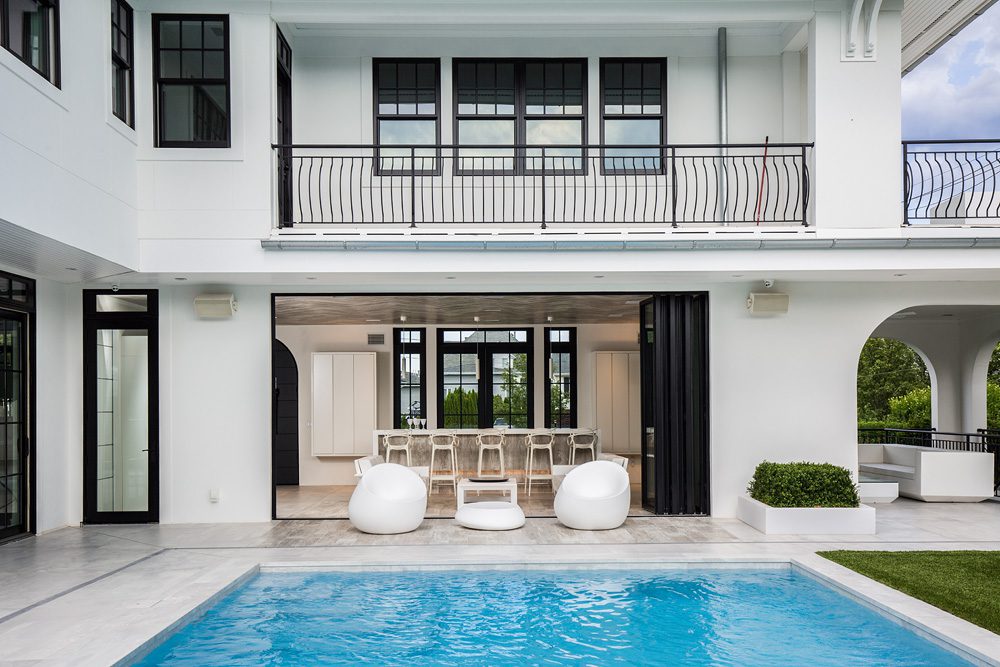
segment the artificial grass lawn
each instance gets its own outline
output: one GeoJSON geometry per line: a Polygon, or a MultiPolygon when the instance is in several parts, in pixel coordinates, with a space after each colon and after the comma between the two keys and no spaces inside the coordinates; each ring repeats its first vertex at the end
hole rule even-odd
{"type": "Polygon", "coordinates": [[[901,552],[877,551],[819,551],[819,555],[1000,635],[1000,551],[923,551],[901,552]]]}

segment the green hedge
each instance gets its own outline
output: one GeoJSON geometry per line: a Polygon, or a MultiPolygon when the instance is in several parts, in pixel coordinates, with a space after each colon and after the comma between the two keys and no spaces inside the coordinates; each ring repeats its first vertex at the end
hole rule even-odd
{"type": "Polygon", "coordinates": [[[747,489],[751,498],[773,507],[859,507],[859,497],[850,473],[847,469],[826,463],[822,464],[805,462],[775,463],[765,461],[758,465],[747,489]]]}

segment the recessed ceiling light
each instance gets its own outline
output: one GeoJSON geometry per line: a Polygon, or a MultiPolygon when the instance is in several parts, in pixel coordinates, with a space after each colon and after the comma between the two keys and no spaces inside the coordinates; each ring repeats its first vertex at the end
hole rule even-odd
{"type": "Polygon", "coordinates": [[[457,278],[454,276],[446,276],[446,280],[454,280],[457,278]]]}
{"type": "Polygon", "coordinates": [[[551,323],[552,322],[553,322],[554,317],[550,315],[546,317],[546,321],[551,323]]]}
{"type": "Polygon", "coordinates": [[[401,322],[406,322],[407,320],[407,316],[405,315],[400,315],[400,318],[399,318],[401,322]]]}
{"type": "Polygon", "coordinates": [[[501,321],[498,319],[490,319],[483,322],[488,323],[498,323],[501,321]]]}
{"type": "Polygon", "coordinates": [[[616,313],[618,314],[609,314],[608,317],[611,318],[620,318],[624,316],[624,314],[620,313],[616,313]]]}
{"type": "Polygon", "coordinates": [[[70,271],[77,271],[78,269],[74,267],[65,267],[65,270],[70,271]]]}
{"type": "Polygon", "coordinates": [[[641,301],[637,299],[633,300],[631,300],[625,301],[625,305],[637,305],[641,303],[641,301]]]}
{"type": "Polygon", "coordinates": [[[904,273],[896,273],[895,272],[894,277],[904,277],[908,274],[904,273]]]}
{"type": "Polygon", "coordinates": [[[483,312],[502,312],[502,308],[485,308],[484,307],[483,312]]]}
{"type": "Polygon", "coordinates": [[[365,321],[368,323],[378,323],[382,321],[381,319],[366,319],[365,321]]]}
{"type": "Polygon", "coordinates": [[[603,275],[594,275],[593,277],[596,279],[602,279],[606,277],[603,275]]]}
{"type": "Polygon", "coordinates": [[[187,278],[185,277],[174,277],[175,281],[187,281],[187,278]]]}
{"type": "Polygon", "coordinates": [[[309,280],[315,280],[318,279],[314,276],[307,276],[306,279],[309,280]]]}
{"type": "Polygon", "coordinates": [[[477,323],[480,322],[481,318],[478,315],[473,317],[473,321],[477,323]]]}
{"type": "Polygon", "coordinates": [[[736,278],[740,278],[744,277],[744,274],[732,274],[731,277],[736,278]]]}

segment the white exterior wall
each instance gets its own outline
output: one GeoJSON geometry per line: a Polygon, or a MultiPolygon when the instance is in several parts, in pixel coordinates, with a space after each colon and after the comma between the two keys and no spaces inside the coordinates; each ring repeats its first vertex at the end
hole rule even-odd
{"type": "Polygon", "coordinates": [[[38,233],[128,267],[138,267],[138,248],[135,215],[136,201],[136,133],[111,114],[110,61],[110,14],[106,0],[76,0],[60,4],[60,22],[67,27],[61,33],[61,90],[2,48],[0,53],[0,220],[38,233]]]}

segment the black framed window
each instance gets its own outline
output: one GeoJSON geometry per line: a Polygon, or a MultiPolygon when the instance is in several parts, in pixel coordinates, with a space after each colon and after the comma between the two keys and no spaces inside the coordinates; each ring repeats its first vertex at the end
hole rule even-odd
{"type": "Polygon", "coordinates": [[[230,147],[230,75],[229,18],[225,15],[176,15],[154,14],[152,18],[156,115],[156,146],[161,147],[230,147]]]}
{"type": "Polygon", "coordinates": [[[9,51],[56,86],[60,86],[59,47],[59,10],[58,0],[0,0],[0,45],[9,51]]]}
{"type": "Polygon", "coordinates": [[[134,129],[134,71],[133,67],[134,53],[133,33],[134,29],[133,11],[130,5],[123,0],[112,0],[111,9],[111,51],[112,73],[112,106],[113,114],[134,129]]]}
{"type": "Polygon", "coordinates": [[[454,63],[455,143],[459,145],[459,169],[465,171],[508,172],[541,170],[556,171],[578,171],[583,169],[582,147],[586,142],[586,59],[509,60],[457,59],[454,63]],[[517,146],[525,146],[523,152],[518,153],[517,146]]]}
{"type": "Polygon", "coordinates": [[[546,373],[545,384],[546,397],[545,410],[545,422],[547,428],[575,428],[577,424],[577,373],[576,328],[545,328],[544,335],[545,369],[546,373]]]}
{"type": "Polygon", "coordinates": [[[426,419],[426,330],[422,328],[410,329],[399,328],[394,330],[393,354],[394,364],[394,428],[407,428],[410,419],[426,419]]]}
{"type": "Polygon", "coordinates": [[[378,146],[378,168],[380,173],[409,173],[413,170],[424,173],[436,170],[437,145],[440,141],[440,61],[436,59],[374,59],[373,66],[375,99],[374,114],[375,141],[378,146]],[[426,144],[429,148],[417,148],[426,144]]]}
{"type": "Polygon", "coordinates": [[[603,167],[606,172],[661,172],[663,167],[662,150],[660,146],[666,142],[666,59],[601,59],[601,144],[621,147],[604,149],[603,167]]]}
{"type": "Polygon", "coordinates": [[[445,428],[488,428],[508,426],[516,428],[529,428],[533,426],[533,341],[530,329],[438,329],[438,426],[445,428]]]}

